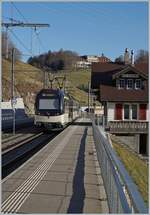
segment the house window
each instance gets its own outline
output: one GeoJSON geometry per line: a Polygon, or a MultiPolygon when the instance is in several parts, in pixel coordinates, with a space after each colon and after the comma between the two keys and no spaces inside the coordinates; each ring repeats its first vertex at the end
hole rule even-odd
{"type": "Polygon", "coordinates": [[[125,120],[129,120],[130,118],[130,106],[127,104],[125,104],[124,107],[124,118],[125,120]]]}
{"type": "Polygon", "coordinates": [[[137,116],[138,116],[137,112],[138,108],[137,110],[137,104],[133,104],[131,105],[132,115],[132,120],[137,120],[137,116]]]}
{"type": "Polygon", "coordinates": [[[124,79],[120,79],[119,82],[119,88],[122,89],[125,87],[125,80],[124,79]]]}
{"type": "Polygon", "coordinates": [[[117,78],[116,83],[116,87],[119,88],[120,84],[119,85],[119,80],[117,78]]]}
{"type": "Polygon", "coordinates": [[[142,85],[141,79],[136,79],[135,82],[135,89],[141,89],[141,85],[142,85]]]}
{"type": "Polygon", "coordinates": [[[127,82],[127,89],[133,89],[133,79],[128,79],[127,82]]]}

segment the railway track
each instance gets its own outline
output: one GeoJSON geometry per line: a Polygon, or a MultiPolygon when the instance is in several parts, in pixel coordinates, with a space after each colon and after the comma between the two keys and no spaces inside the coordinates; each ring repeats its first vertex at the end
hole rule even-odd
{"type": "MultiPolygon", "coordinates": [[[[51,140],[58,134],[58,132],[54,132],[50,134],[46,134],[42,132],[39,133],[31,136],[26,137],[23,139],[18,141],[15,139],[14,143],[10,145],[6,140],[6,142],[1,145],[5,148],[3,148],[2,153],[2,178],[4,178],[20,166],[26,161],[30,158],[51,140]]],[[[9,140],[9,142],[10,144],[11,140],[9,140]]]]}
{"type": "Polygon", "coordinates": [[[16,129],[15,135],[12,134],[12,129],[9,129],[2,131],[2,142],[5,142],[3,141],[11,139],[15,138],[20,135],[21,137],[21,134],[25,133],[29,133],[29,129],[30,131],[30,133],[35,131],[38,129],[33,125],[29,125],[25,127],[23,125],[23,127],[21,126],[16,129]]]}
{"type": "Polygon", "coordinates": [[[7,138],[2,139],[2,154],[7,152],[7,151],[19,146],[20,145],[24,144],[29,141],[39,136],[43,133],[41,129],[38,129],[34,127],[33,126],[30,130],[30,134],[29,132],[29,128],[27,129],[23,129],[19,131],[21,132],[13,136],[12,135],[7,137],[7,138]]]}

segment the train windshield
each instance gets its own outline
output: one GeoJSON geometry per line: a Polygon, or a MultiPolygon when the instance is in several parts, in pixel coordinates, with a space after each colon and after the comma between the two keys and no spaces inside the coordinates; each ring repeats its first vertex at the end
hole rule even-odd
{"type": "Polygon", "coordinates": [[[39,109],[42,110],[50,110],[48,109],[53,110],[51,109],[55,110],[53,109],[58,110],[59,108],[59,99],[57,98],[52,98],[50,99],[40,99],[39,102],[39,109]]]}

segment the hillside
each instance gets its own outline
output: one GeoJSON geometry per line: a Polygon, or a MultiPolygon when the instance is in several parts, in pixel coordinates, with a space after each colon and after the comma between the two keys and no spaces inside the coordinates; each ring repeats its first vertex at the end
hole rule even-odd
{"type": "MultiPolygon", "coordinates": [[[[16,62],[14,67],[15,79],[15,96],[20,96],[24,98],[25,108],[26,106],[26,111],[29,113],[33,113],[34,105],[35,94],[41,89],[43,88],[43,83],[44,75],[42,71],[28,64],[21,62],[17,61],[19,62],[16,62]]],[[[87,105],[88,98],[88,94],[83,90],[81,89],[86,88],[87,88],[88,82],[90,79],[91,74],[90,70],[75,70],[75,71],[68,72],[70,71],[64,71],[60,73],[57,73],[57,76],[62,76],[66,73],[67,80],[66,82],[66,86],[68,90],[68,91],[76,100],[80,102],[81,105],[87,105]]],[[[2,98],[5,102],[5,100],[9,100],[11,96],[11,62],[6,60],[2,59],[2,98]]],[[[54,86],[56,87],[58,86],[55,82],[54,86]]]]}

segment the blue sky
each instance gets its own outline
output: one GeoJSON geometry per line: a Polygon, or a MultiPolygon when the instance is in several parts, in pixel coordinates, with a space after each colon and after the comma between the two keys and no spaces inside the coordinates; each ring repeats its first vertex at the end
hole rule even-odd
{"type": "Polygon", "coordinates": [[[49,51],[47,50],[56,51],[62,48],[65,50],[71,50],[76,52],[80,55],[99,55],[103,54],[113,60],[124,53],[124,48],[134,49],[135,53],[140,49],[148,50],[148,2],[71,2],[65,2],[61,3],[55,2],[34,2],[14,2],[14,4],[7,2],[2,2],[2,22],[10,22],[9,18],[25,22],[36,23],[46,23],[50,24],[50,28],[38,28],[37,31],[41,42],[40,43],[34,31],[29,28],[20,28],[18,27],[9,29],[9,34],[12,40],[17,47],[25,55],[23,58],[24,62],[29,56],[27,55],[36,55],[49,51]]]}

